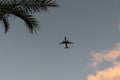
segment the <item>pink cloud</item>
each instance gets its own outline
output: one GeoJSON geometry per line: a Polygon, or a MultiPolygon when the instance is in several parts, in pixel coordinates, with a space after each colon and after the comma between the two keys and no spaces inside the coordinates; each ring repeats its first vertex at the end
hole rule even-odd
{"type": "Polygon", "coordinates": [[[118,43],[114,48],[100,52],[93,52],[91,53],[92,59],[92,64],[91,65],[95,67],[96,66],[100,63],[104,61],[113,62],[114,63],[120,56],[120,43],[118,43]]]}
{"type": "Polygon", "coordinates": [[[95,75],[89,75],[87,78],[87,80],[120,80],[120,70],[119,72],[120,68],[120,63],[118,61],[117,64],[116,64],[112,67],[105,69],[101,71],[97,71],[95,75]]]}
{"type": "Polygon", "coordinates": [[[96,72],[97,73],[88,75],[87,80],[120,80],[120,61],[116,60],[119,58],[120,58],[120,43],[119,43],[115,45],[116,46],[111,49],[107,50],[106,50],[99,52],[93,52],[91,53],[92,59],[92,66],[96,66],[100,63],[104,62],[105,61],[113,63],[113,66],[108,68],[106,68],[103,70],[96,71],[96,72]]]}

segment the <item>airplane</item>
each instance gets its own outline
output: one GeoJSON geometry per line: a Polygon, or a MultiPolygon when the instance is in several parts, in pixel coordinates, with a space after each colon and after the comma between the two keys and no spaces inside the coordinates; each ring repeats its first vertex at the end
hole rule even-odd
{"type": "Polygon", "coordinates": [[[68,47],[68,44],[72,44],[74,43],[69,41],[66,39],[66,35],[64,38],[64,41],[60,42],[60,44],[65,44],[65,47],[63,48],[68,49],[71,47],[68,47]]]}

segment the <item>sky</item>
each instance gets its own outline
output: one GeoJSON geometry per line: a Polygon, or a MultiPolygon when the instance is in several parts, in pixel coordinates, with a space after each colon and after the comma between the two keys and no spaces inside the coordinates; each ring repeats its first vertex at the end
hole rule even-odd
{"type": "Polygon", "coordinates": [[[120,80],[120,71],[119,73],[120,67],[120,0],[64,0],[54,0],[61,6],[57,8],[49,8],[49,11],[45,12],[39,13],[34,14],[35,18],[40,22],[40,30],[37,36],[36,34],[31,35],[28,31],[23,21],[16,17],[10,17],[9,20],[10,24],[10,28],[7,34],[4,34],[4,27],[2,23],[0,25],[0,80],[56,80],[120,80]],[[69,41],[74,42],[74,44],[69,45],[70,49],[64,49],[64,45],[59,44],[64,38],[65,35],[69,41]]]}

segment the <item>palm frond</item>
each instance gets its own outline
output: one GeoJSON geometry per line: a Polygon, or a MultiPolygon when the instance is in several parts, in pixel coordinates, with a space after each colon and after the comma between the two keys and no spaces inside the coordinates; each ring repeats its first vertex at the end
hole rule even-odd
{"type": "Polygon", "coordinates": [[[55,1],[49,0],[21,0],[17,1],[15,5],[17,6],[13,9],[18,10],[23,10],[27,12],[39,12],[48,10],[48,7],[58,7],[57,3],[53,2],[55,1]]]}
{"type": "Polygon", "coordinates": [[[4,24],[5,29],[5,33],[7,33],[9,28],[9,25],[8,18],[3,15],[2,18],[2,20],[4,24]]]}
{"type": "Polygon", "coordinates": [[[20,10],[27,12],[36,12],[47,11],[48,9],[48,7],[57,7],[60,5],[56,5],[58,4],[54,2],[56,1],[50,0],[2,0],[4,1],[0,1],[0,10],[5,10],[3,9],[10,10],[11,9],[17,11],[22,11],[20,10]]]}
{"type": "Polygon", "coordinates": [[[22,14],[18,12],[12,12],[14,13],[10,13],[22,19],[22,21],[23,19],[26,24],[29,31],[30,32],[32,33],[35,32],[37,33],[37,30],[39,30],[39,25],[35,18],[33,18],[33,16],[29,14],[24,14],[26,13],[23,14],[22,12],[22,14]]]}
{"type": "Polygon", "coordinates": [[[2,13],[0,13],[0,21],[2,21],[4,25],[5,31],[6,34],[9,28],[8,15],[6,15],[2,13]]]}
{"type": "Polygon", "coordinates": [[[52,0],[0,0],[0,21],[4,21],[3,22],[5,26],[5,33],[8,31],[9,27],[8,18],[11,14],[20,18],[26,23],[28,29],[31,33],[36,32],[36,34],[38,29],[39,31],[38,23],[35,18],[34,19],[32,13],[36,12],[47,11],[49,7],[58,7],[59,5],[52,0]]]}

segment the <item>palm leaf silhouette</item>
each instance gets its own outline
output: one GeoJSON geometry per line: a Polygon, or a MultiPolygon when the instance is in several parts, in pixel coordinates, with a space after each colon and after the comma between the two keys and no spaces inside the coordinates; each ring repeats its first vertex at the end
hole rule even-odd
{"type": "Polygon", "coordinates": [[[39,31],[39,25],[37,20],[33,17],[33,13],[37,12],[46,11],[48,10],[48,7],[58,7],[58,6],[54,1],[50,0],[2,0],[4,1],[0,1],[0,20],[3,21],[5,28],[5,32],[6,34],[9,28],[9,24],[8,19],[9,16],[13,15],[20,18],[26,23],[27,27],[29,30],[29,32],[33,33],[35,31],[36,33],[38,29],[39,31]]]}

